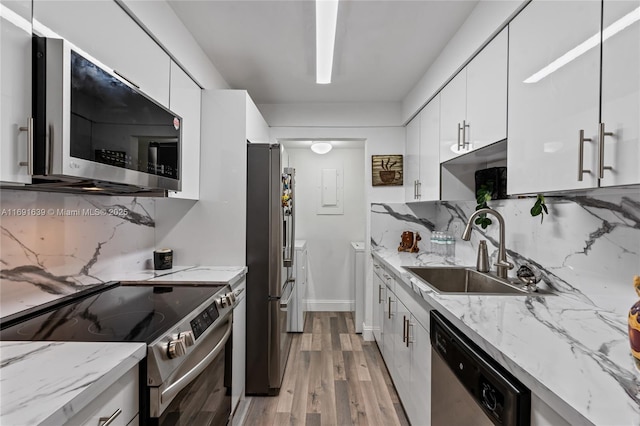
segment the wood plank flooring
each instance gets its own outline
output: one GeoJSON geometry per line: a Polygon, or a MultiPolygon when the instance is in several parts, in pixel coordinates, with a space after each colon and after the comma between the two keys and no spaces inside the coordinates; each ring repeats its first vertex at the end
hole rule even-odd
{"type": "Polygon", "coordinates": [[[245,426],[279,426],[284,425],[335,426],[352,425],[375,426],[404,426],[409,424],[394,387],[375,342],[364,342],[361,336],[355,333],[352,312],[308,312],[303,334],[294,334],[288,362],[280,394],[275,397],[252,397],[244,422],[245,426]]]}

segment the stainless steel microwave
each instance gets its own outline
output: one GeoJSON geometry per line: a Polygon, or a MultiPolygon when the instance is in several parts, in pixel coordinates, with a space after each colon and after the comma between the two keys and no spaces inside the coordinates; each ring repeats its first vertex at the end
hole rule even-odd
{"type": "MultiPolygon", "coordinates": [[[[33,36],[33,87],[32,174],[34,183],[89,185],[93,187],[176,190],[181,190],[181,117],[149,98],[130,83],[85,54],[81,53],[65,40],[33,36]]],[[[135,192],[126,189],[121,192],[135,192]]]]}

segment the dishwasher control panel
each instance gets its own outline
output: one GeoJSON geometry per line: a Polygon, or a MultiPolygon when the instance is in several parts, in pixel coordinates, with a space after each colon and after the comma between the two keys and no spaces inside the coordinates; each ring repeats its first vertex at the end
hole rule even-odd
{"type": "Polygon", "coordinates": [[[430,327],[432,348],[455,376],[471,397],[475,401],[494,424],[507,426],[514,425],[530,425],[530,404],[531,398],[530,391],[503,367],[499,364],[446,319],[438,311],[431,311],[430,327]]]}

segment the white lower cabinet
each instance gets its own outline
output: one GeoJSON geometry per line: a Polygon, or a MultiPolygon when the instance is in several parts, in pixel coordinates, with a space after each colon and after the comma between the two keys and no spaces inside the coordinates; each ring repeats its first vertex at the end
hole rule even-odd
{"type": "Polygon", "coordinates": [[[373,313],[373,332],[374,338],[382,352],[383,347],[382,334],[382,320],[384,317],[384,310],[386,291],[386,287],[381,276],[382,267],[374,261],[373,264],[373,292],[374,296],[373,305],[374,306],[373,313]]]}
{"type": "Polygon", "coordinates": [[[232,344],[232,395],[231,399],[232,407],[232,414],[237,407],[245,392],[245,378],[246,372],[245,368],[246,350],[246,279],[243,279],[241,283],[233,286],[234,291],[243,289],[239,296],[239,303],[234,309],[233,313],[232,344]]]}
{"type": "Polygon", "coordinates": [[[139,385],[138,366],[136,365],[127,372],[101,394],[70,419],[68,424],[94,426],[104,424],[108,419],[112,418],[110,425],[117,426],[138,425],[139,399],[139,385]]]}
{"type": "Polygon", "coordinates": [[[428,328],[429,309],[417,302],[403,284],[394,281],[395,287],[386,286],[386,314],[391,313],[390,318],[385,317],[386,325],[385,330],[390,329],[389,333],[383,334],[384,346],[383,357],[409,420],[414,425],[429,425],[431,413],[431,346],[428,328]]]}

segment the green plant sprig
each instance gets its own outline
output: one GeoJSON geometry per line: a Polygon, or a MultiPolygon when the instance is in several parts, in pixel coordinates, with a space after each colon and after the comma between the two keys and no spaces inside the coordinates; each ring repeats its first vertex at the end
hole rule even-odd
{"type": "MultiPolygon", "coordinates": [[[[487,202],[491,200],[493,191],[492,184],[487,185],[482,184],[477,192],[477,196],[476,200],[477,202],[476,211],[488,207],[487,202]]],[[[485,229],[492,223],[491,219],[487,217],[487,215],[483,213],[477,217],[474,223],[480,226],[485,229]]]]}
{"type": "Polygon", "coordinates": [[[536,200],[533,206],[530,211],[531,216],[535,217],[536,216],[540,215],[541,217],[541,223],[543,223],[544,214],[549,214],[548,211],[547,207],[545,203],[545,197],[541,194],[537,194],[536,200]]]}

